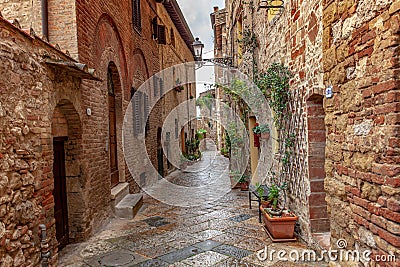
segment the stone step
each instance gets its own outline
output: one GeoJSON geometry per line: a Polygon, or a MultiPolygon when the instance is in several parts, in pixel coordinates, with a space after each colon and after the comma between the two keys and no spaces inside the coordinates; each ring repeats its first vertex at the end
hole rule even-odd
{"type": "Polygon", "coordinates": [[[115,207],[115,214],[118,218],[129,219],[133,219],[136,214],[141,207],[143,202],[143,195],[141,194],[127,194],[115,207]]]}
{"type": "Polygon", "coordinates": [[[111,199],[113,202],[113,206],[116,206],[125,196],[129,194],[129,183],[119,183],[118,185],[114,186],[111,190],[111,199]]]}

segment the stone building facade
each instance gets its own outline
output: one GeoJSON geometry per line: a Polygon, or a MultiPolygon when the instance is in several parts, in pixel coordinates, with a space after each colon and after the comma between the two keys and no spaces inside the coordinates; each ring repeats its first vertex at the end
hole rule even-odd
{"type": "MultiPolygon", "coordinates": [[[[324,183],[324,150],[325,142],[323,122],[323,117],[317,112],[323,112],[323,106],[322,102],[324,93],[322,67],[322,7],[320,1],[314,0],[305,1],[285,1],[283,10],[275,11],[259,8],[261,1],[253,1],[246,3],[239,1],[226,1],[225,5],[226,15],[226,37],[223,46],[227,56],[233,58],[233,65],[251,78],[257,72],[264,73],[275,61],[288,67],[294,76],[291,82],[293,120],[289,124],[297,130],[297,138],[294,155],[290,168],[291,172],[286,178],[289,185],[288,207],[299,216],[299,226],[298,231],[303,239],[311,245],[318,246],[314,233],[329,232],[329,222],[325,200],[324,183]],[[247,32],[256,37],[256,48],[252,49],[237,41],[243,39],[247,32]]],[[[253,173],[253,183],[260,181],[269,182],[270,176],[268,172],[272,162],[278,160],[274,155],[279,148],[271,139],[267,141],[262,141],[260,149],[253,147],[253,135],[250,130],[250,141],[251,169],[253,173]]],[[[250,114],[248,121],[248,129],[253,128],[257,119],[250,114]]],[[[278,134],[273,131],[272,136],[278,134]]]]}
{"type": "Polygon", "coordinates": [[[325,120],[327,134],[325,170],[326,174],[325,183],[333,244],[340,238],[348,240],[349,247],[372,250],[372,256],[394,254],[398,262],[379,263],[380,266],[399,266],[400,248],[400,176],[398,131],[399,127],[399,97],[400,75],[399,71],[400,23],[400,1],[325,1],[323,7],[323,57],[324,85],[333,87],[333,97],[324,101],[326,115],[325,120]]]}
{"type": "Polygon", "coordinates": [[[54,266],[57,255],[56,225],[59,234],[64,232],[66,225],[62,225],[60,230],[54,217],[67,215],[54,208],[59,199],[53,193],[56,187],[54,181],[53,163],[55,156],[53,152],[53,143],[57,138],[64,143],[65,157],[64,161],[66,181],[64,195],[68,198],[69,240],[74,241],[81,240],[87,237],[93,229],[91,226],[84,227],[84,223],[91,223],[88,219],[91,210],[86,199],[89,194],[88,166],[92,163],[84,158],[83,118],[88,115],[79,109],[82,103],[81,84],[83,79],[95,79],[89,73],[86,66],[78,64],[70,57],[28,31],[20,30],[16,21],[13,25],[0,17],[1,50],[0,54],[2,78],[0,82],[2,90],[0,96],[1,146],[0,189],[1,209],[0,238],[1,242],[0,253],[2,266],[39,266],[40,257],[40,239],[39,224],[44,224],[47,228],[48,241],[51,254],[51,262],[54,266]]]}
{"type": "MultiPolygon", "coordinates": [[[[8,1],[1,4],[4,17],[21,19],[15,23],[23,28],[38,27],[29,31],[30,35],[1,19],[2,26],[1,51],[2,65],[1,72],[10,79],[1,79],[0,106],[2,125],[10,125],[1,131],[1,205],[0,254],[3,266],[23,265],[38,266],[40,245],[38,224],[46,224],[51,254],[51,264],[56,265],[58,249],[67,243],[85,240],[108,221],[113,211],[118,214],[118,201],[134,194],[130,217],[140,207],[141,199],[140,189],[127,168],[125,160],[140,161],[143,156],[140,152],[124,157],[122,146],[122,128],[125,111],[132,97],[140,85],[161,69],[160,50],[162,45],[154,35],[159,29],[153,23],[155,18],[161,19],[157,12],[163,4],[155,1],[94,1],[90,5],[85,1],[72,1],[62,2],[49,0],[47,4],[47,27],[43,27],[42,13],[38,16],[38,1],[8,1]],[[36,37],[42,28],[43,39],[36,37]],[[66,177],[60,185],[58,177],[66,177]],[[54,190],[61,187],[59,195],[54,190]],[[58,51],[59,46],[64,52],[58,51]]],[[[148,122],[141,121],[135,122],[135,129],[141,129],[146,124],[146,142],[150,163],[157,167],[158,130],[162,125],[163,109],[169,110],[185,98],[179,98],[154,108],[151,113],[148,122]]],[[[190,31],[187,27],[185,34],[177,28],[175,36],[179,45],[180,61],[194,61],[189,44],[192,40],[190,31]]],[[[148,111],[146,107],[155,95],[142,95],[136,106],[140,114],[148,111]]],[[[162,13],[165,21],[178,14],[176,9],[162,13]]],[[[138,171],[145,180],[149,165],[141,165],[138,171]]],[[[169,26],[186,23],[182,15],[169,26]]]]}
{"type": "MultiPolygon", "coordinates": [[[[166,93],[156,106],[162,106],[162,117],[164,122],[175,107],[182,103],[186,103],[187,108],[183,108],[176,112],[175,124],[176,128],[181,129],[177,132],[166,132],[164,137],[166,141],[162,150],[160,150],[162,145],[160,142],[157,155],[164,155],[162,161],[162,167],[165,175],[176,168],[165,158],[170,155],[172,151],[178,149],[185,153],[185,142],[194,136],[195,131],[197,127],[195,113],[196,83],[184,83],[188,77],[193,77],[194,74],[181,73],[184,68],[182,64],[195,61],[194,60],[191,44],[194,42],[193,36],[183,16],[176,0],[169,1],[171,2],[156,5],[159,23],[164,29],[165,42],[159,46],[160,69],[167,70],[166,73],[172,73],[172,84],[182,83],[184,89],[179,92],[172,90],[166,93]],[[172,15],[176,13],[177,17],[172,15]]],[[[158,38],[163,38],[159,35],[158,38]]]]}
{"type": "MultiPolygon", "coordinates": [[[[290,165],[290,174],[286,179],[289,183],[289,206],[299,217],[297,233],[309,244],[318,248],[331,245],[335,247],[338,239],[346,239],[350,248],[371,249],[374,255],[393,253],[398,257],[399,237],[399,191],[399,178],[397,156],[397,90],[399,86],[398,62],[399,56],[399,1],[322,1],[316,0],[296,1],[286,1],[282,10],[257,8],[262,4],[259,0],[248,2],[229,0],[225,2],[226,18],[226,34],[218,33],[215,27],[216,41],[224,40],[222,49],[228,52],[224,55],[233,57],[233,66],[252,77],[254,68],[263,73],[275,61],[289,67],[294,76],[291,80],[291,90],[293,97],[291,104],[293,115],[289,124],[296,129],[297,138],[294,157],[290,165]],[[257,47],[253,50],[246,49],[237,39],[242,40],[245,30],[250,30],[257,39],[257,47]],[[333,98],[326,97],[326,88],[333,87],[333,98]]],[[[277,159],[262,153],[270,149],[269,141],[261,144],[260,155],[251,154],[259,164],[258,175],[260,179],[268,181],[267,169],[268,163],[277,159]]],[[[380,266],[393,266],[393,262],[387,265],[380,262],[380,266]]],[[[221,12],[216,10],[212,15],[218,16],[221,12]]],[[[249,129],[253,126],[250,115],[249,129]]]]}
{"type": "MultiPolygon", "coordinates": [[[[231,62],[232,58],[228,52],[227,37],[228,37],[227,33],[226,20],[227,14],[226,9],[220,9],[216,5],[214,8],[214,12],[210,15],[211,19],[211,23],[214,33],[214,58],[223,60],[228,59],[229,63],[231,62]]],[[[216,140],[217,148],[220,150],[225,147],[225,130],[221,124],[217,123],[216,128],[216,140]]],[[[215,87],[216,111],[216,115],[220,116],[222,109],[221,101],[225,100],[224,98],[223,89],[219,87],[215,87]]],[[[224,83],[224,68],[220,68],[219,66],[216,66],[214,71],[216,80],[219,83],[224,83]]],[[[217,116],[217,121],[220,119],[217,116]]]]}

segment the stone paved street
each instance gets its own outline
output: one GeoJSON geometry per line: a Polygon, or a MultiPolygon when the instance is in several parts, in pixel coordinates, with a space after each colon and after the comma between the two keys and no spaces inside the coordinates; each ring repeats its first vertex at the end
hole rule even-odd
{"type": "MultiPolygon", "coordinates": [[[[220,200],[209,203],[205,200],[203,204],[197,207],[181,207],[171,206],[160,202],[148,196],[144,197],[144,204],[135,219],[131,220],[115,219],[102,231],[85,243],[69,245],[61,252],[59,266],[185,266],[312,266],[312,264],[297,264],[285,262],[262,262],[258,260],[255,252],[264,248],[267,244],[269,249],[275,249],[306,248],[300,242],[273,244],[267,236],[258,220],[257,208],[249,209],[248,200],[248,193],[236,189],[225,195],[220,200]]],[[[228,160],[221,156],[215,156],[212,151],[204,152],[203,161],[191,166],[183,172],[177,171],[167,178],[176,184],[197,186],[203,183],[207,183],[209,179],[226,171],[228,160]]],[[[199,196],[211,196],[213,192],[204,192],[199,189],[199,196]]],[[[320,262],[314,266],[323,266],[320,262]]]]}

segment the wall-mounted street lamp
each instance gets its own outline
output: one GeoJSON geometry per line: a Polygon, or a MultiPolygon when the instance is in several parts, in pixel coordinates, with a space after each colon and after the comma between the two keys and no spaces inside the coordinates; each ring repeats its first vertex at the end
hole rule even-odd
{"type": "Polygon", "coordinates": [[[284,7],[284,0],[262,0],[260,3],[260,4],[259,8],[276,9],[283,9],[284,7]]]}
{"type": "Polygon", "coordinates": [[[201,68],[204,64],[204,62],[209,62],[217,64],[224,65],[229,67],[233,67],[233,61],[231,57],[227,57],[225,56],[221,58],[217,58],[203,59],[202,56],[204,45],[199,39],[198,36],[193,43],[192,46],[193,47],[195,60],[197,61],[199,65],[198,68],[201,68]],[[203,63],[199,62],[202,61],[203,61],[203,63]]]}
{"type": "Polygon", "coordinates": [[[193,43],[192,46],[194,50],[194,56],[196,61],[202,61],[202,56],[204,45],[199,39],[198,36],[193,43]]]}

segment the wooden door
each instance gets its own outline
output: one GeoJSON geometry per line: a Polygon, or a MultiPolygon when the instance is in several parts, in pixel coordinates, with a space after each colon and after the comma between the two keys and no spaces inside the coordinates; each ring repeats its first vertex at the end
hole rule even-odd
{"type": "Polygon", "coordinates": [[[54,189],[53,193],[55,205],[54,210],[54,215],[56,222],[56,237],[59,244],[59,249],[61,249],[68,243],[69,237],[68,219],[67,198],[66,183],[65,164],[65,160],[64,139],[60,139],[54,138],[53,142],[54,158],[53,170],[54,178],[54,189]]]}
{"type": "Polygon", "coordinates": [[[111,185],[112,187],[118,184],[119,182],[118,162],[117,157],[117,144],[116,127],[116,123],[115,100],[115,96],[114,94],[109,92],[108,100],[109,104],[109,139],[110,167],[111,185]]]}

